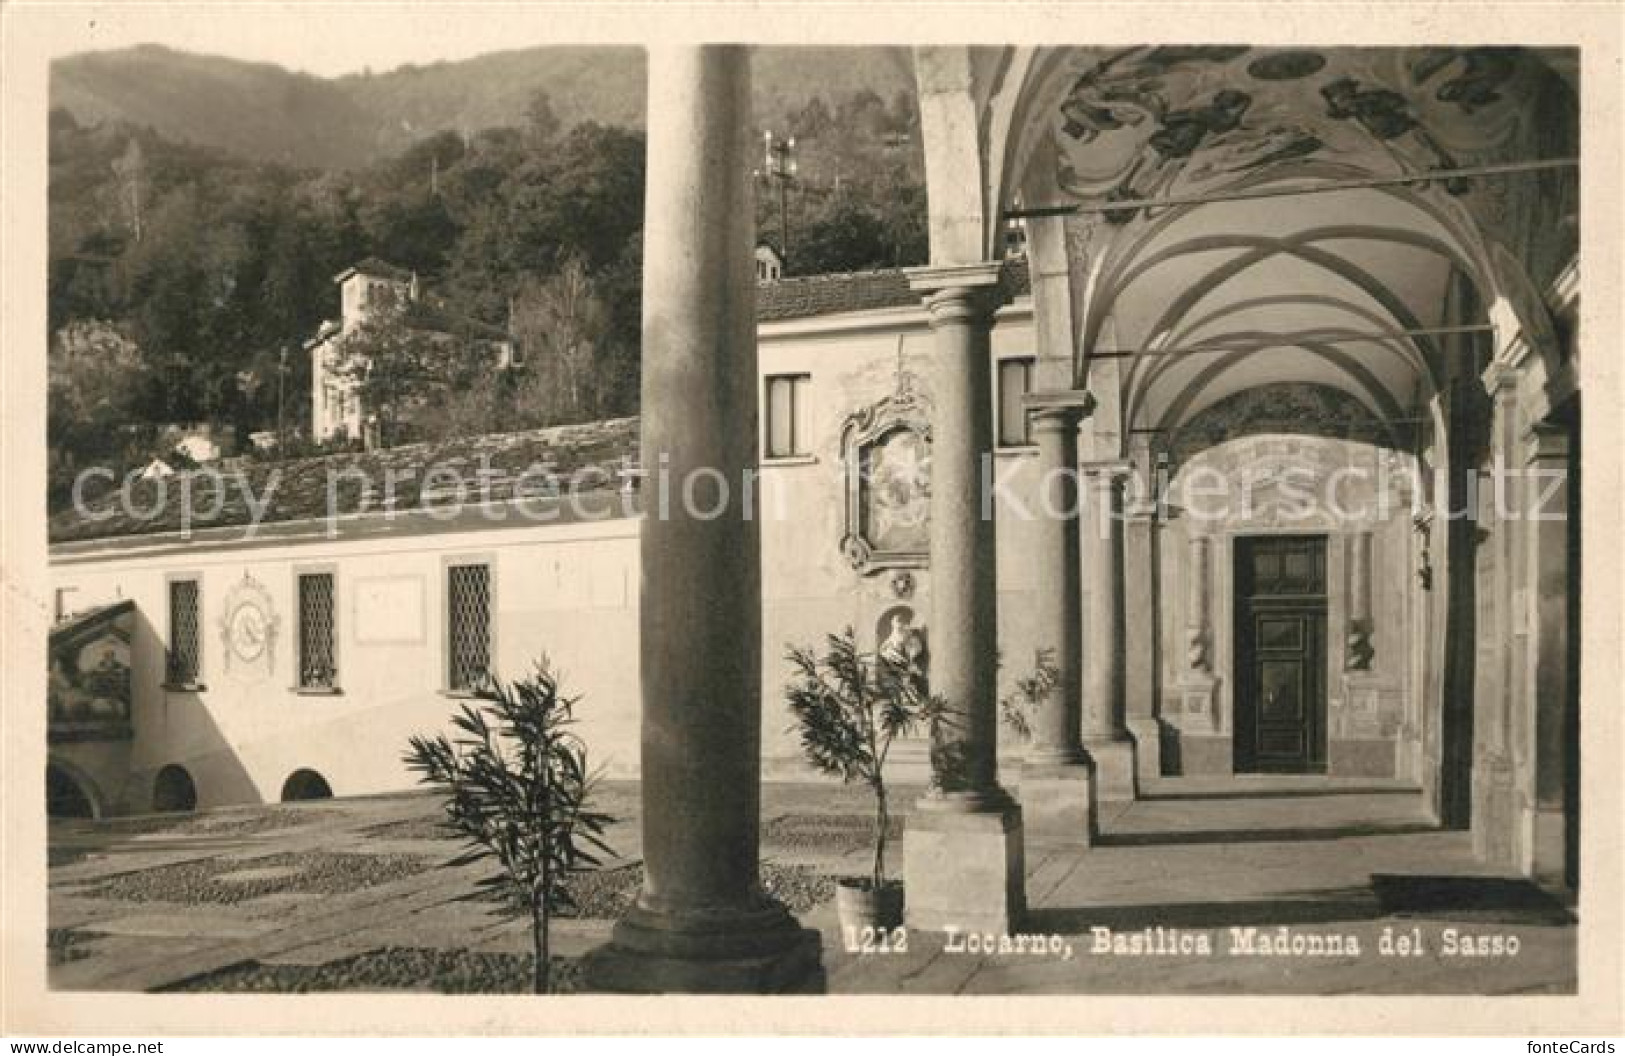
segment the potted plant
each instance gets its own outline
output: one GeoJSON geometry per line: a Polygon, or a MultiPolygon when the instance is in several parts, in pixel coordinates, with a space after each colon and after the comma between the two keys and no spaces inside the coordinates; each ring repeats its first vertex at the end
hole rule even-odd
{"type": "Polygon", "coordinates": [[[613,854],[600,837],[612,818],[587,808],[597,777],[588,771],[585,744],[571,729],[576,699],[561,694],[558,678],[543,659],[529,678],[505,686],[496,684],[483,689],[451,719],[461,736],[412,737],[405,761],[427,783],[444,792],[446,824],[467,839],[471,849],[448,864],[455,867],[488,858],[496,858],[502,870],[479,884],[500,892],[530,917],[534,959],[533,992],[549,992],[551,914],[575,905],[565,881],[570,874],[598,866],[594,851],[613,854]]]}
{"type": "Polygon", "coordinates": [[[902,883],[886,879],[886,854],[890,821],[885,766],[895,740],[940,714],[940,703],[927,693],[923,670],[906,656],[890,652],[870,653],[860,650],[850,627],[839,635],[828,635],[826,652],[820,656],[810,649],[792,647],[787,656],[796,674],[785,690],[806,757],[816,769],[849,783],[862,781],[873,791],[875,806],[874,851],[870,875],[837,879],[837,908],[842,924],[854,928],[894,928],[902,922],[903,894],[902,883]]]}

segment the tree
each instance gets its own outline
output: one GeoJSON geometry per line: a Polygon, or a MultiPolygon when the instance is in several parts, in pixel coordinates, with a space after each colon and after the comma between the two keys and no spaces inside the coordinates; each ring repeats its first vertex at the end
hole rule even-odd
{"type": "Polygon", "coordinates": [[[569,875],[600,865],[594,853],[613,854],[601,837],[613,818],[588,808],[597,779],[588,769],[586,745],[572,729],[577,698],[563,696],[558,679],[543,659],[529,679],[480,691],[477,704],[464,704],[451,723],[462,733],[457,739],[413,737],[404,762],[426,783],[443,792],[446,824],[468,841],[469,851],[448,864],[456,866],[494,858],[503,871],[480,882],[482,887],[502,893],[530,917],[534,958],[533,991],[548,993],[550,978],[550,926],[553,913],[575,907],[567,882],[569,875]]]}
{"type": "Polygon", "coordinates": [[[885,224],[874,212],[861,203],[844,197],[834,201],[822,215],[808,222],[796,239],[790,259],[796,274],[803,275],[891,266],[894,259],[885,224]]]}
{"type": "Polygon", "coordinates": [[[595,365],[603,353],[611,320],[606,306],[595,290],[594,283],[582,259],[573,256],[567,259],[556,275],[525,287],[516,301],[514,322],[515,338],[524,349],[526,363],[533,376],[544,381],[560,395],[551,402],[561,421],[580,421],[597,415],[599,403],[593,384],[595,365]]]}
{"type": "Polygon", "coordinates": [[[115,327],[104,322],[91,320],[67,325],[56,334],[49,350],[47,393],[47,436],[50,450],[48,483],[50,505],[55,509],[71,497],[74,481],[83,468],[103,466],[119,477],[142,457],[144,445],[156,438],[156,429],[144,423],[139,409],[148,374],[139,347],[115,327]]]}
{"type": "Polygon", "coordinates": [[[548,95],[545,90],[537,89],[526,106],[525,117],[525,135],[528,144],[533,147],[542,147],[551,143],[557,136],[561,128],[561,123],[552,106],[548,95]]]}
{"type": "Polygon", "coordinates": [[[875,838],[869,890],[877,892],[886,886],[886,849],[889,833],[889,808],[885,769],[894,740],[921,725],[939,721],[943,714],[941,702],[928,694],[922,669],[907,659],[886,652],[866,653],[858,648],[854,631],[849,627],[842,634],[827,636],[827,652],[821,657],[809,649],[792,647],[787,657],[796,675],[784,693],[797,722],[804,754],[815,768],[849,783],[860,781],[869,786],[875,798],[875,838]]]}
{"type": "Polygon", "coordinates": [[[144,155],[138,139],[132,136],[125,153],[112,165],[120,180],[120,196],[128,214],[134,241],[140,243],[142,235],[143,186],[146,180],[146,167],[144,155]]]}
{"type": "Polygon", "coordinates": [[[421,330],[410,325],[406,305],[386,305],[338,340],[335,374],[354,386],[363,408],[377,416],[379,446],[399,443],[412,410],[425,402],[433,402],[471,382],[476,366],[467,346],[446,335],[421,330]]]}

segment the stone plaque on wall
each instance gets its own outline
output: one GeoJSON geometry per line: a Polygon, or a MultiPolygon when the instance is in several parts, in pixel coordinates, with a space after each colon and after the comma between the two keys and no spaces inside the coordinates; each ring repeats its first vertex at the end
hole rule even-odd
{"type": "Polygon", "coordinates": [[[395,576],[391,577],[368,577],[357,580],[354,593],[355,639],[360,644],[417,644],[425,640],[424,584],[421,576],[395,576]]]}

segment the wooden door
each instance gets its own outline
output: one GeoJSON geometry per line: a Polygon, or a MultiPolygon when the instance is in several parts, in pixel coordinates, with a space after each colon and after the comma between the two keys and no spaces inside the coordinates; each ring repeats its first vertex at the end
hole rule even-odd
{"type": "Polygon", "coordinates": [[[1236,554],[1236,691],[1234,761],[1236,772],[1287,773],[1324,773],[1326,756],[1326,654],[1325,537],[1293,535],[1237,539],[1236,554]]]}

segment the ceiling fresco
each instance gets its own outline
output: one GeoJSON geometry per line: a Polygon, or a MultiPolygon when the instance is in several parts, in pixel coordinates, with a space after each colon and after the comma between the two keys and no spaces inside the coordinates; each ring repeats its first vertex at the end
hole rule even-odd
{"type": "Polygon", "coordinates": [[[1577,157],[1580,147],[1571,55],[1516,48],[1275,48],[1184,46],[1057,51],[1034,83],[1044,84],[1045,104],[1030,113],[1033,150],[1024,189],[1032,200],[1126,205],[1068,215],[1063,228],[1079,350],[1128,350],[1108,375],[1085,382],[1118,386],[1129,428],[1176,429],[1216,403],[1263,384],[1294,382],[1339,391],[1383,421],[1413,417],[1428,399],[1448,351],[1427,328],[1478,323],[1498,281],[1492,260],[1516,260],[1533,288],[1541,288],[1577,249],[1578,182],[1576,169],[1456,177],[1247,200],[1138,207],[1132,202],[1200,197],[1243,188],[1404,177],[1436,170],[1577,157]],[[1446,302],[1454,276],[1468,276],[1486,299],[1464,314],[1446,302]]]}
{"type": "MultiPolygon", "coordinates": [[[[1133,200],[1193,193],[1304,159],[1343,164],[1376,177],[1488,163],[1518,152],[1531,133],[1532,106],[1550,72],[1526,50],[1513,48],[1462,48],[1289,50],[1223,46],[1139,47],[1114,53],[1080,52],[1071,60],[1071,86],[1052,114],[1059,190],[1082,200],[1133,200]]],[[[1459,178],[1444,182],[1449,194],[1467,194],[1475,181],[1459,178]]],[[[1114,223],[1131,219],[1136,211],[1126,209],[1105,214],[1114,223]]]]}

